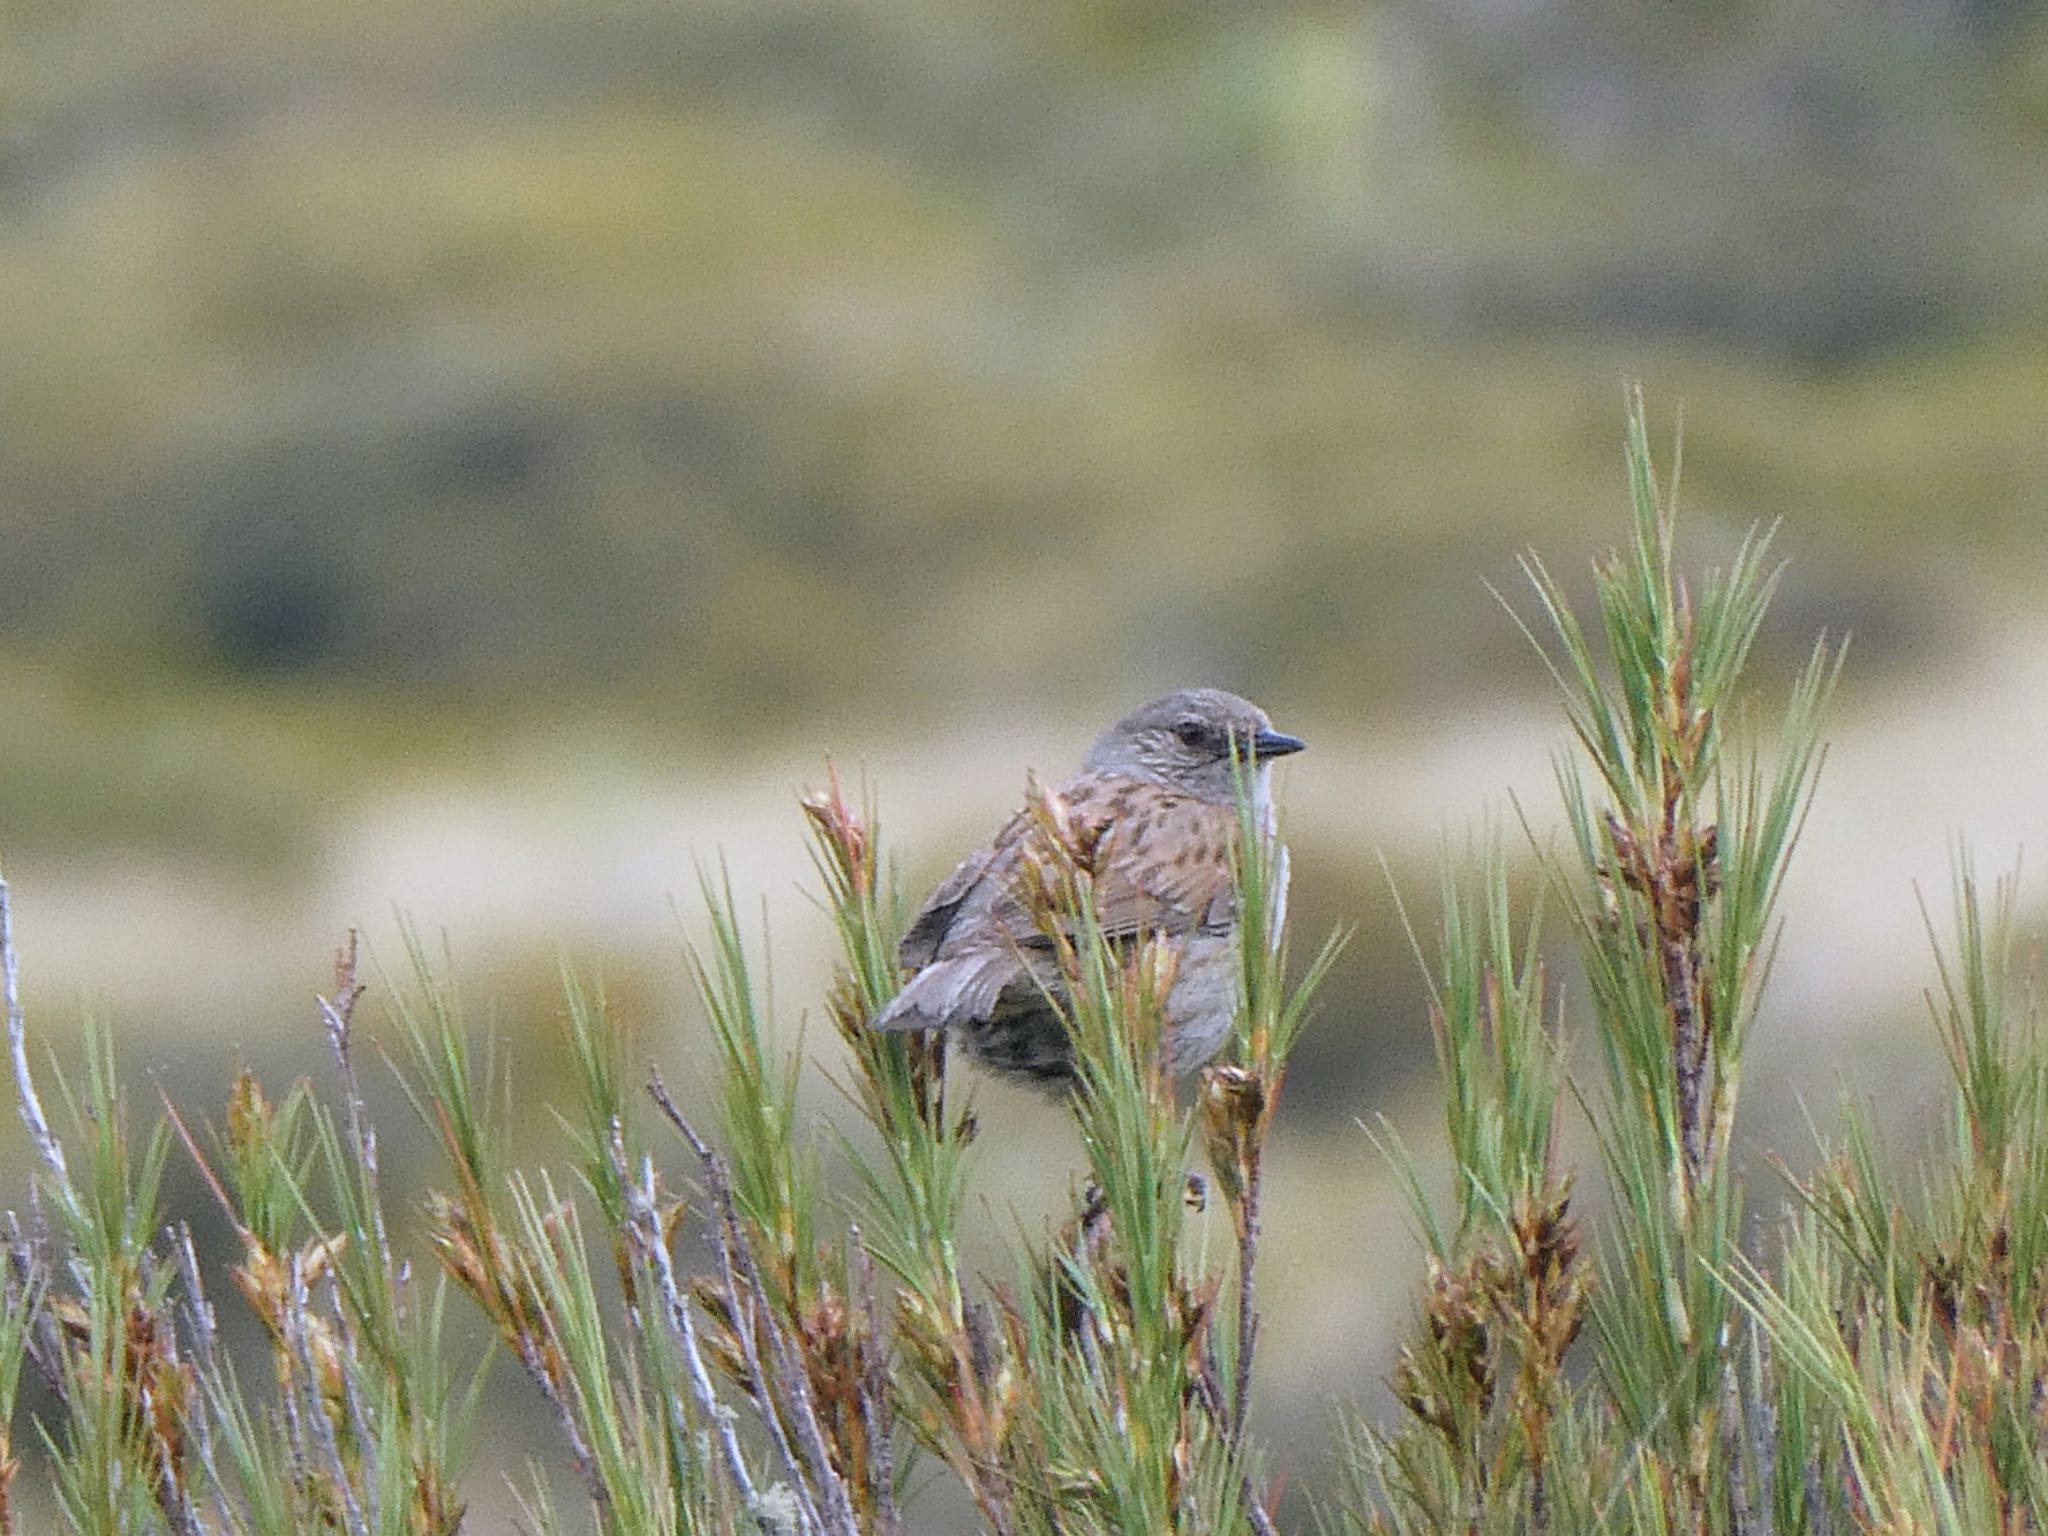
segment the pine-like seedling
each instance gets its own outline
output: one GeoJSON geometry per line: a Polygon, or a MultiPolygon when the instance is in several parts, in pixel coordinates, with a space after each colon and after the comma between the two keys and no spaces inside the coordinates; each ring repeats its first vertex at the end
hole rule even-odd
{"type": "MultiPolygon", "coordinates": [[[[1100,837],[1035,786],[1023,887],[1074,1053],[1072,1204],[1041,1233],[1017,1232],[995,1278],[961,1258],[979,1191],[975,1110],[942,1036],[869,1028],[897,991],[902,911],[869,791],[851,795],[831,770],[801,808],[839,961],[816,1037],[790,1039],[724,867],[700,881],[709,938],[687,956],[716,1071],[680,1103],[580,967],[563,967],[563,1049],[572,1069],[556,1163],[514,1160],[507,1068],[451,977],[409,932],[397,981],[363,976],[351,937],[313,1014],[332,1069],[277,1093],[237,1070],[216,1112],[136,1103],[95,1020],[76,1076],[32,1062],[4,883],[0,927],[11,1074],[33,1164],[0,1270],[0,1536],[27,1532],[31,1502],[90,1536],[454,1536],[468,1528],[475,1419],[487,1382],[528,1392],[555,1437],[520,1496],[537,1536],[890,1536],[919,1529],[934,1482],[993,1536],[1271,1536],[1281,1461],[1258,1433],[1261,1217],[1290,1058],[1337,946],[1298,966],[1288,953],[1287,851],[1241,773],[1236,835],[1237,1011],[1226,1052],[1188,1085],[1171,1081],[1159,1047],[1178,956],[1170,941],[1108,937],[1094,916],[1100,837]],[[423,1198],[394,1198],[359,1066],[388,1067],[436,1150],[423,1198]],[[162,1194],[171,1157],[189,1159],[227,1223],[229,1253],[206,1256],[162,1194]]],[[[1420,1152],[1381,1128],[1422,1248],[1412,1325],[1393,1358],[1391,1418],[1346,1424],[1336,1489],[1310,1493],[1326,1529],[1417,1536],[1827,1536],[2040,1531],[2048,1503],[2048,1048],[2016,971],[2016,884],[1986,886],[1958,853],[1952,937],[1938,940],[1930,1016],[1953,1085],[1940,1139],[1906,1174],[1868,1111],[1846,1102],[1818,1166],[1759,1220],[1736,1163],[1744,1058],[1777,941],[1777,904],[1822,758],[1818,732],[1840,651],[1817,644],[1768,729],[1746,679],[1775,581],[1764,536],[1743,540],[1722,572],[1684,575],[1673,492],[1654,473],[1641,397],[1629,397],[1626,538],[1593,572],[1590,621],[1533,555],[1530,635],[1559,689],[1574,750],[1557,764],[1566,833],[1516,864],[1498,827],[1445,856],[1436,922],[1410,926],[1426,978],[1451,1187],[1433,1199],[1420,1152]]]]}

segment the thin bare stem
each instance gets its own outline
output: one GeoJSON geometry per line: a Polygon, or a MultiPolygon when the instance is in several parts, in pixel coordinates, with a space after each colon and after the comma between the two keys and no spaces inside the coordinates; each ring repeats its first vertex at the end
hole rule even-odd
{"type": "Polygon", "coordinates": [[[19,998],[18,957],[12,939],[10,894],[4,878],[0,878],[0,977],[4,977],[4,1003],[10,1051],[20,1116],[45,1166],[61,1185],[69,1187],[68,1169],[62,1147],[49,1126],[35,1088],[26,1050],[25,1025],[19,998]]]}
{"type": "Polygon", "coordinates": [[[1256,1307],[1256,1261],[1260,1235],[1260,1200],[1263,1177],[1263,1148],[1253,1148],[1243,1196],[1238,1248],[1239,1284],[1237,1334],[1237,1366],[1232,1407],[1227,1432],[1233,1453],[1242,1445],[1248,1421],[1254,1358],[1259,1323],[1256,1307]]]}
{"type": "Polygon", "coordinates": [[[179,1477],[177,1460],[163,1430],[154,1388],[145,1382],[139,1393],[140,1416],[148,1426],[158,1471],[157,1501],[171,1530],[177,1536],[208,1536],[196,1510],[179,1477]]]}
{"type": "Polygon", "coordinates": [[[1677,1082],[1683,1171],[1687,1190],[1696,1189],[1704,1173],[1706,1150],[1702,1126],[1708,1043],[1696,1003],[1695,967],[1689,935],[1665,934],[1660,938],[1660,962],[1667,1004],[1674,1023],[1674,1054],[1677,1082]]]}
{"type": "MultiPolygon", "coordinates": [[[[647,1091],[703,1164],[718,1207],[716,1231],[727,1296],[733,1310],[734,1330],[746,1368],[747,1382],[759,1415],[769,1431],[798,1502],[805,1529],[816,1529],[821,1519],[809,1485],[803,1460],[799,1457],[768,1385],[768,1377],[758,1349],[756,1291],[745,1284],[734,1246],[742,1244],[736,1216],[730,1212],[730,1193],[715,1153],[678,1112],[656,1072],[651,1077],[647,1091]]],[[[765,1297],[757,1305],[765,1311],[765,1297]]]]}
{"type": "Polygon", "coordinates": [[[320,1398],[320,1388],[309,1336],[310,1296],[300,1255],[294,1252],[288,1260],[286,1304],[282,1321],[299,1377],[288,1397],[302,1397],[302,1422],[310,1423],[313,1450],[317,1453],[341,1503],[350,1536],[369,1536],[369,1528],[347,1473],[332,1422],[320,1398]]]}
{"type": "Polygon", "coordinates": [[[557,1423],[569,1445],[571,1456],[596,1507],[605,1510],[612,1505],[612,1496],[597,1460],[579,1426],[571,1404],[551,1375],[537,1343],[529,1331],[516,1330],[513,1337],[515,1351],[523,1366],[555,1413],[557,1423]]]}
{"type": "Polygon", "coordinates": [[[679,1285],[654,1198],[655,1182],[652,1159],[644,1159],[638,1182],[625,1177],[622,1146],[615,1139],[613,1157],[620,1167],[621,1182],[627,1201],[629,1238],[654,1271],[671,1338],[681,1352],[700,1412],[717,1437],[726,1468],[745,1506],[751,1511],[758,1509],[759,1496],[737,1437],[734,1413],[719,1401],[701,1352],[694,1323],[679,1285]]]}
{"type": "Polygon", "coordinates": [[[1779,1440],[1775,1409],[1769,1394],[1771,1382],[1771,1358],[1768,1338],[1759,1333],[1751,1427],[1756,1518],[1754,1529],[1758,1536],[1775,1536],[1773,1493],[1777,1480],[1779,1440]]]}
{"type": "Polygon", "coordinates": [[[788,1458],[800,1484],[808,1482],[822,1497],[831,1518],[819,1520],[829,1530],[859,1536],[859,1528],[844,1482],[833,1466],[803,1367],[778,1320],[744,1237],[723,1161],[685,1120],[656,1072],[646,1086],[651,1098],[700,1160],[720,1221],[729,1292],[737,1309],[741,1294],[747,1295],[751,1317],[741,1320],[740,1337],[750,1356],[749,1367],[765,1398],[763,1414],[774,1428],[780,1420],[775,1399],[779,1397],[802,1445],[802,1459],[788,1458]],[[750,1341],[756,1319],[775,1356],[776,1386],[772,1393],[762,1375],[750,1341]]]}
{"type": "MultiPolygon", "coordinates": [[[[7,1255],[11,1272],[12,1296],[24,1299],[39,1294],[49,1273],[46,1238],[39,1228],[34,1234],[24,1229],[16,1212],[10,1209],[3,1214],[7,1233],[7,1255]]],[[[65,1388],[57,1322],[46,1306],[33,1308],[26,1341],[27,1356],[51,1393],[61,1396],[65,1388]]],[[[40,1213],[32,1207],[32,1217],[40,1213]]]]}
{"type": "Polygon", "coordinates": [[[217,1364],[218,1340],[217,1317],[203,1290],[195,1248],[188,1223],[179,1222],[172,1235],[172,1247],[185,1293],[188,1331],[202,1367],[210,1370],[217,1364]]]}
{"type": "Polygon", "coordinates": [[[885,1336],[876,1291],[874,1267],[857,1225],[850,1229],[848,1239],[854,1255],[854,1283],[868,1333],[869,1347],[859,1391],[859,1409],[870,1452],[876,1528],[884,1536],[900,1531],[900,1515],[894,1500],[893,1471],[889,1437],[887,1356],[881,1344],[885,1336]]]}
{"type": "Polygon", "coordinates": [[[359,935],[356,929],[349,930],[346,946],[336,952],[335,963],[335,997],[315,996],[344,1085],[351,1144],[364,1170],[370,1218],[381,1268],[387,1276],[391,1271],[391,1255],[379,1185],[378,1143],[374,1124],[367,1115],[351,1051],[351,1034],[354,1009],[365,988],[358,980],[359,935]]]}
{"type": "MultiPolygon", "coordinates": [[[[195,1248],[188,1223],[180,1222],[171,1235],[171,1245],[183,1286],[187,1332],[204,1378],[215,1379],[219,1372],[219,1349],[217,1317],[205,1294],[195,1248]]],[[[212,1438],[213,1412],[203,1406],[189,1415],[188,1428],[197,1458],[212,1482],[218,1529],[225,1531],[234,1529],[224,1487],[216,1462],[212,1438]]]]}
{"type": "MultiPolygon", "coordinates": [[[[1223,1396],[1210,1362],[1205,1362],[1201,1371],[1193,1377],[1194,1394],[1213,1424],[1227,1434],[1229,1429],[1223,1396]]],[[[1248,1473],[1240,1466],[1238,1473],[1239,1498],[1246,1517],[1256,1536],[1277,1536],[1277,1531],[1259,1496],[1248,1473]]]]}
{"type": "MultiPolygon", "coordinates": [[[[350,1428],[358,1446],[366,1453],[377,1443],[360,1389],[359,1372],[350,1364],[345,1364],[339,1375],[350,1428]]],[[[351,1328],[341,1296],[339,1279],[335,1269],[330,1267],[326,1276],[328,1309],[340,1340],[342,1357],[346,1363],[361,1360],[358,1340],[351,1328]]],[[[380,1488],[376,1476],[364,1478],[364,1495],[367,1525],[372,1531],[381,1531],[380,1488]]]]}

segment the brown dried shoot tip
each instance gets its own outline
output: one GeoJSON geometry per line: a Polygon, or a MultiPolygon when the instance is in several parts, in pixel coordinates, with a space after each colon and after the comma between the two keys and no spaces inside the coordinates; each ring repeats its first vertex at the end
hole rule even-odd
{"type": "Polygon", "coordinates": [[[338,1033],[341,1042],[345,1043],[354,1008],[367,987],[359,981],[359,931],[351,927],[347,932],[345,942],[337,949],[334,959],[334,996],[327,1002],[332,1012],[331,1027],[338,1033]]]}
{"type": "Polygon", "coordinates": [[[502,1338],[534,1375],[544,1377],[543,1385],[559,1385],[563,1378],[552,1356],[546,1309],[535,1291],[525,1265],[519,1262],[495,1226],[480,1226],[467,1207],[435,1191],[426,1200],[427,1241],[441,1267],[491,1319],[502,1338]]]}
{"type": "Polygon", "coordinates": [[[1039,834],[1040,852],[1050,852],[1057,862],[1073,873],[1094,879],[1106,862],[1113,824],[1107,820],[1093,821],[1075,812],[1071,802],[1056,790],[1046,787],[1033,775],[1027,781],[1026,810],[1039,834]]]}
{"type": "Polygon", "coordinates": [[[822,847],[828,851],[849,892],[857,900],[864,900],[874,890],[875,851],[871,832],[862,813],[848,803],[834,763],[826,759],[826,788],[804,794],[799,803],[822,847]]]}
{"type": "Polygon", "coordinates": [[[1070,804],[1055,791],[1044,789],[1034,777],[1029,781],[1024,812],[1031,822],[1031,834],[1022,840],[1013,891],[1040,935],[1050,942],[1062,968],[1071,978],[1077,967],[1072,924],[1091,887],[1099,840],[1073,814],[1070,804]]]}
{"type": "Polygon", "coordinates": [[[886,1351],[885,1341],[871,1334],[830,1284],[821,1284],[816,1294],[794,1316],[794,1329],[801,1363],[824,1433],[826,1450],[834,1468],[855,1496],[865,1499],[875,1493],[871,1471],[877,1454],[887,1456],[886,1448],[870,1443],[871,1417],[867,1388],[879,1374],[886,1380],[881,1358],[886,1351]]]}
{"type": "Polygon", "coordinates": [[[747,1349],[740,1335],[740,1315],[722,1282],[708,1276],[697,1276],[686,1282],[690,1295],[708,1319],[702,1335],[704,1346],[713,1364],[742,1391],[751,1397],[758,1396],[759,1386],[748,1364],[747,1349]]]}
{"type": "MultiPolygon", "coordinates": [[[[184,1491],[185,1425],[189,1421],[190,1399],[198,1381],[194,1370],[177,1356],[175,1330],[165,1316],[146,1303],[131,1281],[128,1300],[117,1323],[123,1340],[118,1350],[96,1351],[92,1343],[95,1322],[93,1310],[72,1296],[49,1295],[43,1303],[73,1368],[86,1370],[118,1406],[122,1436],[142,1445],[149,1465],[148,1478],[152,1489],[184,1491]],[[118,1360],[118,1378],[108,1367],[109,1360],[118,1360]]],[[[0,1495],[14,1471],[0,1466],[0,1495]]],[[[0,1436],[0,1462],[9,1454],[8,1442],[0,1436]]]]}
{"type": "Polygon", "coordinates": [[[1111,1256],[1114,1233],[1112,1216],[1101,1188],[1091,1183],[1084,1193],[1081,1209],[1061,1230],[1051,1259],[1049,1279],[1053,1314],[1063,1334],[1073,1338],[1091,1325],[1106,1330],[1111,1320],[1093,1316],[1092,1297],[1106,1298],[1115,1309],[1127,1312],[1129,1303],[1128,1277],[1111,1256]],[[1082,1276],[1092,1274],[1096,1279],[1092,1288],[1085,1284],[1082,1276]]]}
{"type": "Polygon", "coordinates": [[[1578,1224],[1569,1212],[1569,1184],[1517,1196],[1509,1221],[1519,1272],[1519,1294],[1502,1294],[1501,1305],[1523,1335],[1525,1371],[1547,1383],[1561,1369],[1564,1355],[1582,1328],[1593,1277],[1579,1262],[1581,1245],[1578,1224]]]}
{"type": "Polygon", "coordinates": [[[1432,1256],[1429,1265],[1429,1291],[1424,1303],[1425,1319],[1433,1341],[1441,1352],[1454,1380],[1462,1376],[1472,1395],[1477,1413],[1484,1414],[1491,1405],[1495,1386],[1494,1344],[1489,1318],[1495,1286],[1495,1262],[1491,1255],[1482,1253],[1471,1255],[1459,1269],[1449,1269],[1432,1256]]]}
{"type": "Polygon", "coordinates": [[[238,1069],[231,1083],[227,1106],[227,1141],[237,1161],[246,1159],[268,1147],[274,1116],[274,1110],[253,1073],[245,1066],[238,1069]]]}
{"type": "Polygon", "coordinates": [[[1262,1076],[1232,1063],[1210,1067],[1204,1072],[1199,1096],[1207,1157],[1235,1221],[1243,1228],[1245,1198],[1255,1179],[1270,1114],[1270,1096],[1262,1076]]]}
{"type": "Polygon", "coordinates": [[[1602,871],[1611,879],[1617,879],[1623,887],[1641,894],[1648,893],[1650,882],[1648,866],[1635,835],[1611,808],[1602,813],[1614,857],[1614,869],[1602,871]]]}
{"type": "Polygon", "coordinates": [[[1186,1350],[1186,1362],[1191,1375],[1198,1375],[1203,1367],[1207,1334],[1221,1290],[1223,1278],[1220,1272],[1212,1272],[1195,1281],[1177,1279],[1173,1284],[1172,1304],[1186,1350]]]}

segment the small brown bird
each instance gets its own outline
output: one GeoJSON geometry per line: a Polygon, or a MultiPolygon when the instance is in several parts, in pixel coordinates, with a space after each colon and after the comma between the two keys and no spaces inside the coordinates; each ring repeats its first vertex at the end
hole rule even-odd
{"type": "MultiPolygon", "coordinates": [[[[1216,689],[1188,689],[1155,700],[1115,723],[1091,747],[1080,773],[1057,792],[1077,826],[1106,840],[1106,865],[1095,873],[1094,900],[1100,925],[1111,940],[1159,936],[1178,952],[1163,1017],[1167,1062],[1175,1076],[1191,1072],[1212,1058],[1229,1034],[1236,1000],[1236,907],[1231,854],[1237,831],[1232,755],[1250,765],[1258,821],[1271,835],[1270,761],[1303,749],[1305,742],[1273,730],[1267,714],[1240,697],[1216,689]]],[[[930,895],[901,943],[899,962],[914,974],[872,1024],[880,1030],[951,1029],[976,1061],[1000,1075],[1060,1090],[1072,1085],[1073,1069],[1068,1032],[1046,996],[1060,980],[1050,944],[1038,929],[1019,885],[1033,841],[1045,835],[1028,812],[1020,812],[930,895]]]]}

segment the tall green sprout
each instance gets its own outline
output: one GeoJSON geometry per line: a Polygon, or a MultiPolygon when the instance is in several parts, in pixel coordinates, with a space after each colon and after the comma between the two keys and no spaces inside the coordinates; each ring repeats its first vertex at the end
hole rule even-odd
{"type": "Polygon", "coordinates": [[[1582,1090],[1617,1213],[1591,1274],[1565,1200],[1572,1176],[1553,1162],[1561,1077],[1541,1020],[1543,990],[1533,918],[1518,957],[1498,854],[1483,859],[1478,908],[1457,882],[1446,885],[1442,957],[1432,976],[1432,1012],[1457,1181],[1455,1228],[1440,1225],[1410,1172],[1411,1199],[1432,1251],[1424,1331],[1403,1356],[1394,1385],[1420,1430],[1366,1439],[1365,1481],[1419,1530],[1515,1519],[1544,1530],[1590,1482],[1609,1491],[1578,1506],[1583,1516],[1690,1532],[1743,1529],[1775,1494],[1774,1455],[1757,1451],[1774,1411],[1760,1344],[1744,1350],[1726,1277],[1740,1252],[1742,1195],[1730,1160],[1744,1049],[1770,962],[1777,901],[1819,764],[1818,721],[1838,670],[1838,653],[1819,643],[1795,683],[1769,757],[1742,729],[1743,678],[1776,582],[1765,535],[1753,533],[1698,587],[1679,574],[1675,496],[1657,481],[1641,392],[1630,389],[1625,457],[1631,507],[1628,541],[1593,567],[1595,622],[1586,625],[1540,559],[1525,559],[1546,635],[1522,625],[1557,685],[1579,753],[1556,768],[1570,839],[1565,853],[1538,846],[1547,884],[1564,909],[1586,978],[1598,1083],[1582,1090]],[[1563,1357],[1582,1321],[1591,1321],[1599,1392],[1568,1391],[1563,1357]],[[1611,1426],[1620,1436],[1565,1484],[1563,1445],[1600,1445],[1611,1426]]]}
{"type": "Polygon", "coordinates": [[[1818,720],[1838,670],[1838,653],[1819,643],[1793,687],[1770,761],[1729,729],[1743,674],[1775,585],[1764,534],[1744,538],[1729,565],[1694,588],[1676,572],[1676,499],[1657,484],[1641,392],[1631,390],[1627,444],[1633,538],[1594,569],[1601,657],[1557,584],[1534,557],[1526,562],[1552,636],[1544,657],[1560,687],[1583,760],[1558,768],[1576,861],[1550,860],[1551,884],[1563,894],[1587,978],[1604,1078],[1593,1120],[1627,1237],[1608,1246],[1593,1314],[1602,1370],[1616,1408],[1660,1475],[1674,1479],[1676,1520],[1709,1521],[1735,1496],[1730,1478],[1708,1474],[1718,1439],[1728,1455],[1738,1441],[1730,1301],[1720,1278],[1738,1250],[1742,1201],[1729,1160],[1744,1048],[1769,961],[1775,907],[1819,765],[1818,720]]]}

